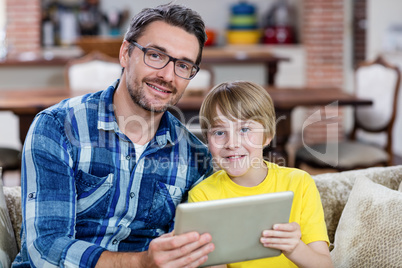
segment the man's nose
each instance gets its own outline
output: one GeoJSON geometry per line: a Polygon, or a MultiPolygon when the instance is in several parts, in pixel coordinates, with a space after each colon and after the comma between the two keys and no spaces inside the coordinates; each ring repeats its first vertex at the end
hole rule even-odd
{"type": "Polygon", "coordinates": [[[175,71],[174,70],[175,66],[173,65],[176,64],[172,61],[171,61],[163,68],[158,70],[157,75],[162,78],[166,81],[171,82],[173,79],[175,75],[175,71]]]}

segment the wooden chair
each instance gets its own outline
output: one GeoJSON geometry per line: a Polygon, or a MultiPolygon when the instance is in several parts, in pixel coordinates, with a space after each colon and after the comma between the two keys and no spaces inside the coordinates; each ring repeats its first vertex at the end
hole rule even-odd
{"type": "Polygon", "coordinates": [[[314,168],[324,169],[331,168],[339,171],[363,168],[381,165],[383,166],[392,165],[393,161],[392,142],[392,131],[396,115],[398,95],[401,77],[401,73],[398,67],[388,64],[380,55],[375,61],[360,63],[355,72],[355,94],[359,97],[373,99],[373,105],[369,106],[356,107],[354,111],[354,126],[350,136],[342,142],[334,143],[315,144],[310,146],[305,145],[297,150],[295,158],[295,166],[299,168],[302,162],[314,168]],[[374,137],[383,134],[383,138],[382,142],[374,137]]]}
{"type": "Polygon", "coordinates": [[[186,89],[186,93],[192,94],[191,93],[191,92],[196,91],[203,95],[207,93],[214,85],[214,80],[215,78],[213,70],[211,66],[204,64],[202,64],[200,69],[196,76],[192,79],[190,81],[186,89]]]}
{"type": "Polygon", "coordinates": [[[21,153],[19,150],[12,148],[1,147],[0,150],[0,167],[2,167],[2,171],[5,172],[15,170],[19,170],[21,165],[21,153]]]}
{"type": "Polygon", "coordinates": [[[121,76],[122,68],[117,58],[111,57],[98,51],[93,51],[81,58],[73,59],[67,62],[65,70],[65,78],[67,86],[72,90],[93,92],[106,89],[109,86],[121,76]]]}

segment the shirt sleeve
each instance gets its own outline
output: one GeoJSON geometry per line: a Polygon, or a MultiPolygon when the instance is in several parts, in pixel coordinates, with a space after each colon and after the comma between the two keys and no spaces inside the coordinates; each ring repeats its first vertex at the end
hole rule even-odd
{"type": "Polygon", "coordinates": [[[21,179],[23,220],[23,227],[26,246],[31,266],[36,267],[94,267],[104,249],[91,243],[75,239],[76,209],[76,191],[71,146],[63,131],[65,124],[51,114],[42,113],[36,117],[28,133],[24,147],[22,161],[21,179]]]}
{"type": "Polygon", "coordinates": [[[326,227],[323,209],[319,193],[313,180],[310,175],[306,175],[304,188],[303,191],[302,211],[300,220],[300,224],[302,233],[302,240],[307,244],[316,241],[325,241],[329,246],[329,241],[326,227]]]}
{"type": "Polygon", "coordinates": [[[205,194],[201,191],[196,188],[193,188],[189,193],[189,197],[188,202],[191,203],[195,202],[206,201],[208,200],[205,194]]]}
{"type": "MultiPolygon", "coordinates": [[[[207,186],[206,187],[205,182],[204,180],[201,184],[197,184],[196,186],[189,191],[189,196],[188,201],[189,203],[196,202],[206,201],[211,200],[207,194],[208,193],[210,193],[210,191],[207,191],[211,188],[207,186]]],[[[217,188],[218,187],[214,187],[216,191],[217,188]]]]}

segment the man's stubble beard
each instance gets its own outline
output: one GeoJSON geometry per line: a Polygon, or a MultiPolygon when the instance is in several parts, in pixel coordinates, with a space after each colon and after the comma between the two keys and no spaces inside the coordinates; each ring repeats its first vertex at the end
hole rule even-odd
{"type": "MultiPolygon", "coordinates": [[[[145,110],[152,112],[158,113],[162,113],[166,111],[169,107],[176,105],[182,96],[184,92],[184,91],[179,95],[172,99],[167,104],[162,107],[156,107],[151,104],[146,98],[143,89],[144,88],[138,84],[140,83],[134,82],[134,88],[130,83],[126,82],[127,89],[133,102],[145,110]]],[[[166,82],[159,79],[153,79],[152,81],[167,87],[173,92],[170,94],[177,94],[177,89],[166,82]]],[[[147,81],[151,81],[149,78],[147,81]]],[[[146,81],[143,82],[146,83],[146,81]]]]}

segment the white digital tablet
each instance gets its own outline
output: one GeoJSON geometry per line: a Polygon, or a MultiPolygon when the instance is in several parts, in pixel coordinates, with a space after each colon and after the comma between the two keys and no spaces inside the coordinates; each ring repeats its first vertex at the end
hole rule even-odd
{"type": "Polygon", "coordinates": [[[280,255],[281,251],[264,247],[260,242],[260,238],[263,230],[272,229],[273,225],[277,223],[285,223],[289,222],[289,217],[292,205],[293,197],[293,191],[281,192],[249,196],[192,203],[185,203],[179,204],[176,210],[175,227],[175,234],[180,234],[192,231],[196,231],[200,233],[210,233],[216,249],[208,255],[208,260],[201,267],[256,259],[276,256],[280,255]]]}

